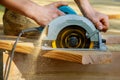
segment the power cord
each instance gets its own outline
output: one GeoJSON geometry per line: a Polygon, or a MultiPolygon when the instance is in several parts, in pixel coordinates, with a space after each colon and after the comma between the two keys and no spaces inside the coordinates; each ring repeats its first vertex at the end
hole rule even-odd
{"type": "Polygon", "coordinates": [[[36,31],[40,31],[40,32],[45,28],[41,27],[36,27],[38,28],[32,28],[26,29],[21,31],[14,44],[12,48],[11,53],[9,59],[10,57],[9,62],[7,61],[8,64],[5,65],[8,65],[8,69],[6,66],[5,70],[6,68],[4,76],[4,80],[8,80],[9,75],[12,61],[14,57],[14,53],[16,48],[16,46],[19,40],[22,35],[23,34],[27,32],[36,31]]]}

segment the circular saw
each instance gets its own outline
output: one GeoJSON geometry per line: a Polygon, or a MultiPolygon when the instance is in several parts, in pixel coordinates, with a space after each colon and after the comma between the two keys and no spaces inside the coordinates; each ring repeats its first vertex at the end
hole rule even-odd
{"type": "Polygon", "coordinates": [[[45,35],[43,39],[42,37],[42,49],[45,50],[59,49],[76,50],[105,50],[107,49],[104,43],[105,43],[102,38],[100,33],[95,27],[93,23],[88,19],[82,16],[77,15],[77,13],[71,8],[67,6],[62,6],[58,8],[66,14],[67,15],[61,16],[51,21],[45,29],[47,30],[44,30],[43,29],[43,34],[44,32],[45,31],[46,37],[45,35]]]}

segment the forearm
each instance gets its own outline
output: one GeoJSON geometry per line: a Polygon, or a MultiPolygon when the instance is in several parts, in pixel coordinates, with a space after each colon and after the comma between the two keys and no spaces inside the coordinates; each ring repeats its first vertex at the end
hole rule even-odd
{"type": "Polygon", "coordinates": [[[94,14],[93,9],[88,0],[74,0],[78,6],[84,16],[88,16],[89,12],[91,14],[94,14]]]}
{"type": "MultiPolygon", "coordinates": [[[[32,10],[36,8],[34,7],[38,7],[38,5],[29,0],[1,0],[0,3],[9,9],[13,10],[28,17],[32,18],[34,16],[30,15],[32,14],[32,10]]],[[[39,5],[39,7],[40,7],[40,6],[39,5]]]]}

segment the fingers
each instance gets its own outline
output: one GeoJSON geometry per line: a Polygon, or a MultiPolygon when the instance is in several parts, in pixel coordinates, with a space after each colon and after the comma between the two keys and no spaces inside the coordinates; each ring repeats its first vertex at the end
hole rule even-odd
{"type": "Polygon", "coordinates": [[[65,13],[59,10],[58,7],[63,5],[67,5],[67,3],[66,2],[58,1],[60,2],[56,2],[43,6],[45,7],[42,7],[45,13],[44,13],[42,17],[44,18],[40,21],[42,22],[38,21],[39,24],[46,25],[50,23],[48,22],[50,22],[54,19],[60,16],[65,15],[65,13]]]}
{"type": "Polygon", "coordinates": [[[101,22],[103,25],[104,26],[103,30],[105,33],[108,29],[109,25],[109,21],[108,16],[105,16],[101,21],[101,22]]]}
{"type": "Polygon", "coordinates": [[[65,13],[59,10],[58,11],[58,15],[60,16],[65,15],[65,13]]]}
{"type": "Polygon", "coordinates": [[[95,25],[97,29],[101,31],[103,28],[102,24],[101,23],[98,19],[94,18],[92,21],[94,25],[95,25]]]}
{"type": "MultiPolygon", "coordinates": [[[[67,2],[59,1],[60,2],[55,2],[51,4],[57,8],[61,6],[64,6],[69,4],[67,2]]],[[[57,13],[59,17],[60,16],[65,15],[65,13],[57,9],[57,13]]]]}
{"type": "Polygon", "coordinates": [[[109,25],[109,21],[108,16],[105,15],[104,14],[100,20],[101,23],[103,27],[102,31],[105,32],[108,30],[109,25]]]}
{"type": "Polygon", "coordinates": [[[63,1],[58,1],[60,2],[55,2],[48,5],[45,5],[53,10],[51,11],[54,11],[54,14],[55,14],[59,15],[55,17],[54,15],[54,18],[55,18],[59,16],[65,15],[65,13],[59,10],[58,7],[68,5],[68,3],[63,1]]]}
{"type": "Polygon", "coordinates": [[[104,25],[104,23],[99,21],[98,20],[95,24],[96,28],[101,31],[106,32],[108,30],[108,26],[104,25]]]}
{"type": "Polygon", "coordinates": [[[68,3],[67,2],[59,1],[60,2],[55,2],[51,4],[53,5],[58,8],[58,7],[68,5],[68,3]]]}
{"type": "Polygon", "coordinates": [[[109,26],[109,22],[107,21],[109,21],[107,16],[101,16],[103,17],[96,18],[95,17],[92,21],[98,30],[105,32],[107,31],[109,26]]]}

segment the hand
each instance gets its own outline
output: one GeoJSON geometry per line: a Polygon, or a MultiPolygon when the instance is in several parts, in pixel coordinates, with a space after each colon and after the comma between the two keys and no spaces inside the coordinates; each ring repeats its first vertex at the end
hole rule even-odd
{"type": "Polygon", "coordinates": [[[48,5],[42,6],[39,5],[35,3],[30,0],[16,0],[18,1],[14,0],[16,1],[12,0],[0,0],[0,3],[5,6],[9,9],[13,10],[30,18],[34,20],[39,24],[43,26],[47,25],[50,21],[59,16],[64,15],[64,13],[59,10],[58,9],[59,6],[68,5],[66,2],[61,1],[52,3],[48,5]]]}
{"type": "Polygon", "coordinates": [[[94,24],[98,30],[105,32],[108,30],[109,24],[108,16],[99,12],[97,12],[95,11],[93,15],[92,13],[89,17],[89,15],[87,16],[94,24]]]}
{"type": "Polygon", "coordinates": [[[108,16],[94,10],[91,5],[90,6],[89,0],[74,0],[83,14],[83,15],[93,22],[93,23],[98,30],[105,32],[108,30],[109,24],[108,16]]]}
{"type": "Polygon", "coordinates": [[[39,24],[43,26],[44,26],[50,23],[50,21],[51,21],[55,18],[62,15],[66,15],[57,8],[64,5],[68,5],[67,4],[66,2],[59,1],[61,2],[55,2],[48,5],[43,6],[38,8],[38,10],[35,10],[35,14],[32,16],[34,16],[33,19],[39,24]]]}

